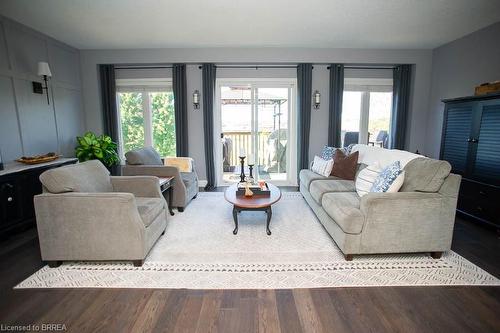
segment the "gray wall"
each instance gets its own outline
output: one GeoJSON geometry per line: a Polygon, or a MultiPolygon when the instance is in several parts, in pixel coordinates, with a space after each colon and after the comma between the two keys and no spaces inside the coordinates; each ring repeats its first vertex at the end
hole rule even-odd
{"type": "Polygon", "coordinates": [[[425,152],[432,157],[438,157],[440,148],[444,105],[441,101],[442,99],[473,95],[475,86],[485,82],[500,80],[500,22],[435,49],[433,53],[432,90],[429,102],[429,113],[427,125],[425,152]]]}
{"type": "MultiPolygon", "coordinates": [[[[115,64],[138,63],[172,63],[176,62],[193,63],[187,67],[188,98],[191,99],[191,92],[197,89],[201,91],[201,73],[197,64],[203,62],[226,63],[297,63],[301,62],[324,63],[340,62],[345,63],[387,64],[402,63],[414,64],[414,87],[410,111],[408,134],[408,148],[412,151],[424,151],[425,139],[421,129],[426,127],[432,63],[432,50],[395,50],[349,49],[255,48],[250,49],[240,48],[200,48],[198,49],[148,49],[126,50],[84,50],[80,51],[83,92],[83,98],[87,129],[101,134],[103,128],[98,81],[97,64],[111,63],[115,64]]],[[[322,95],[321,109],[312,111],[310,146],[310,157],[319,152],[323,145],[327,143],[329,74],[325,66],[316,65],[313,71],[313,90],[319,90],[322,95]]],[[[189,109],[188,120],[189,124],[190,154],[196,161],[200,179],[205,179],[202,104],[200,110],[189,109]]],[[[238,76],[241,71],[230,74],[224,69],[224,76],[238,76]]],[[[252,76],[262,75],[260,71],[252,70],[252,76]]],[[[189,99],[189,107],[193,105],[189,99]]]]}
{"type": "Polygon", "coordinates": [[[81,134],[85,128],[82,103],[79,51],[31,29],[8,19],[0,16],[0,149],[5,161],[11,161],[23,155],[32,155],[44,153],[51,151],[58,152],[66,156],[74,156],[75,136],[81,134]],[[47,104],[46,95],[34,94],[32,90],[32,81],[42,81],[37,75],[37,65],[38,61],[45,61],[49,63],[53,76],[50,82],[50,105],[47,104]]]}

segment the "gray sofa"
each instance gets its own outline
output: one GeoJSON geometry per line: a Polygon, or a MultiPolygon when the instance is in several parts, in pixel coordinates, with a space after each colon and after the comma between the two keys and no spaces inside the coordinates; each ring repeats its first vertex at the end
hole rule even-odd
{"type": "Polygon", "coordinates": [[[178,168],[173,166],[165,166],[162,161],[160,155],[151,147],[144,148],[130,151],[125,154],[126,158],[126,165],[122,167],[122,174],[126,176],[147,175],[159,177],[174,177],[172,206],[177,208],[179,212],[183,212],[184,209],[192,199],[196,197],[199,191],[198,177],[196,172],[194,161],[192,161],[192,172],[180,172],[178,168]]]}
{"type": "Polygon", "coordinates": [[[167,205],[161,193],[157,178],[150,176],[126,177],[110,177],[107,169],[97,159],[73,165],[48,170],[41,174],[40,179],[43,186],[43,193],[34,197],[37,224],[42,260],[47,261],[50,267],[57,267],[63,261],[130,260],[137,266],[141,266],[148,253],[158,239],[165,231],[167,220],[167,205]]]}
{"type": "Polygon", "coordinates": [[[358,170],[377,161],[382,167],[399,159],[405,171],[405,182],[398,193],[369,193],[360,198],[355,190],[355,182],[334,177],[324,177],[306,169],[299,171],[300,191],[309,205],[345,256],[346,260],[352,260],[353,255],[364,254],[431,252],[432,258],[440,258],[442,252],[450,250],[453,232],[457,200],[461,177],[450,173],[451,167],[448,162],[431,159],[407,152],[363,145],[355,145],[352,152],[359,151],[358,170]]]}

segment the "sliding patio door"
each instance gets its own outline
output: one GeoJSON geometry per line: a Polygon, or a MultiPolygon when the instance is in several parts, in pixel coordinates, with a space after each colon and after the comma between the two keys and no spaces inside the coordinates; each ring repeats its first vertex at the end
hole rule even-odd
{"type": "Polygon", "coordinates": [[[243,153],[246,157],[245,162],[245,175],[249,175],[248,164],[253,164],[253,177],[257,180],[264,180],[280,185],[296,185],[295,166],[296,162],[294,108],[295,80],[289,79],[280,81],[218,80],[217,93],[218,111],[216,117],[218,147],[216,156],[218,175],[218,185],[228,185],[240,180],[241,167],[239,158],[243,153]]]}

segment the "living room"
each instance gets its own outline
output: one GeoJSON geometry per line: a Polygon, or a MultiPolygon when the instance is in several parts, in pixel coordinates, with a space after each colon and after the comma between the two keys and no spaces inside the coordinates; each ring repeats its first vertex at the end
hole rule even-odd
{"type": "Polygon", "coordinates": [[[0,4],[0,156],[1,280],[0,321],[2,331],[207,332],[456,331],[499,332],[499,287],[500,111],[500,2],[492,0],[468,1],[394,1],[234,2],[103,1],[3,0],[0,4]]]}

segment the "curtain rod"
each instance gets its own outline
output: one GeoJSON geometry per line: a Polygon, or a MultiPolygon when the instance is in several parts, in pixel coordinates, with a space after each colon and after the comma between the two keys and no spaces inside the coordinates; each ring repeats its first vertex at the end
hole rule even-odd
{"type": "MultiPolygon", "coordinates": [[[[273,69],[296,69],[298,65],[215,65],[216,68],[220,68],[225,69],[223,68],[229,69],[233,68],[236,69],[240,69],[238,68],[245,69],[264,69],[268,68],[273,69]]],[[[203,68],[201,67],[203,66],[198,66],[199,69],[203,68]]]]}
{"type": "Polygon", "coordinates": [[[123,66],[119,67],[115,67],[115,69],[170,69],[174,67],[172,66],[123,66]]]}
{"type": "MultiPolygon", "coordinates": [[[[344,69],[393,69],[396,67],[394,66],[344,66],[344,69]]],[[[328,66],[327,69],[328,70],[332,67],[330,66],[328,66]]]]}

